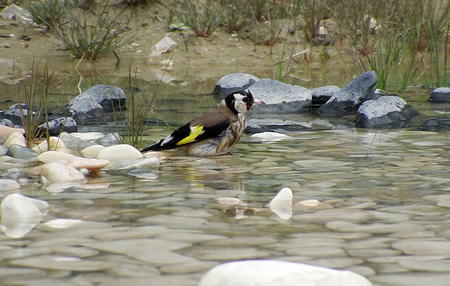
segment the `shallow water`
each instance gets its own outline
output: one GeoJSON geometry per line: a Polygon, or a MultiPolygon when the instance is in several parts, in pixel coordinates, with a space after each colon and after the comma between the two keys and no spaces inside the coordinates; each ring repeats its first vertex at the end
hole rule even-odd
{"type": "MultiPolygon", "coordinates": [[[[106,171],[86,184],[58,193],[47,192],[32,179],[20,192],[25,195],[47,201],[51,207],[44,220],[22,239],[13,239],[0,234],[0,285],[150,285],[196,285],[203,274],[216,264],[240,259],[265,258],[299,262],[355,271],[367,277],[376,285],[448,285],[450,266],[450,227],[448,223],[450,202],[449,134],[408,131],[374,131],[348,129],[296,133],[293,140],[273,143],[251,142],[247,136],[240,142],[232,155],[207,158],[174,156],[161,163],[160,168],[128,171],[106,171]],[[291,219],[283,220],[265,207],[281,187],[290,187],[294,193],[294,213],[291,219]],[[79,219],[84,222],[60,230],[44,223],[56,218],[79,219]],[[238,206],[219,205],[215,200],[222,197],[238,198],[243,202],[238,206]],[[322,204],[316,207],[303,206],[297,202],[307,199],[318,199],[322,204]]],[[[3,171],[23,167],[24,162],[14,159],[1,164],[3,171]]],[[[162,130],[154,139],[168,130],[162,130]]]]}

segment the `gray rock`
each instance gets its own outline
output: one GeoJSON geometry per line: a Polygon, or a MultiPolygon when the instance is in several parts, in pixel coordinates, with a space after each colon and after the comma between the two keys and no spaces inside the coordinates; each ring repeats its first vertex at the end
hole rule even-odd
{"type": "Polygon", "coordinates": [[[16,144],[12,144],[8,149],[8,155],[15,158],[22,159],[32,159],[36,157],[37,155],[37,153],[30,149],[16,144]]]}
{"type": "Polygon", "coordinates": [[[435,118],[431,118],[426,120],[419,126],[418,127],[419,130],[429,131],[440,132],[445,131],[449,131],[450,129],[450,118],[441,117],[437,117],[435,118]]]}
{"type": "Polygon", "coordinates": [[[64,115],[68,114],[78,122],[82,122],[102,118],[106,112],[119,111],[126,109],[126,99],[125,92],[118,87],[107,85],[97,85],[92,87],[70,101],[67,107],[59,114],[64,115]]]}
{"type": "Polygon", "coordinates": [[[108,146],[116,145],[116,144],[120,143],[121,137],[119,134],[120,133],[110,133],[96,140],[95,141],[96,144],[102,145],[107,147],[108,146]]]}
{"type": "Polygon", "coordinates": [[[331,86],[327,86],[319,87],[311,89],[312,99],[312,103],[313,107],[316,106],[320,106],[327,102],[331,97],[337,93],[340,89],[339,87],[333,85],[331,86]]]}
{"type": "MultiPolygon", "coordinates": [[[[7,124],[2,124],[8,126],[10,125],[7,125],[10,121],[12,123],[10,127],[12,127],[15,125],[22,125],[22,117],[26,118],[30,112],[28,106],[22,103],[18,103],[11,106],[6,110],[0,111],[0,119],[5,120],[9,120],[9,122],[5,121],[7,124]]],[[[36,115],[36,112],[33,112],[33,115],[36,115]]]]}
{"type": "Polygon", "coordinates": [[[8,148],[6,146],[2,145],[0,145],[0,156],[3,156],[7,154],[8,150],[8,148]]]}
{"type": "Polygon", "coordinates": [[[247,88],[253,95],[256,99],[262,100],[265,104],[254,106],[251,110],[252,113],[273,113],[277,114],[284,113],[297,113],[310,110],[312,98],[311,91],[303,87],[286,84],[276,80],[268,79],[262,79],[247,88]]]}
{"type": "MultiPolygon", "coordinates": [[[[10,127],[14,127],[15,125],[11,120],[4,118],[5,119],[0,119],[0,125],[2,125],[10,127]]],[[[1,114],[1,110],[0,112],[1,114]]]]}
{"type": "Polygon", "coordinates": [[[285,133],[295,131],[299,131],[310,130],[311,128],[299,122],[291,120],[276,119],[269,118],[265,119],[250,119],[245,130],[245,134],[254,134],[264,132],[274,132],[285,133]]]}
{"type": "Polygon", "coordinates": [[[434,102],[441,102],[450,103],[450,87],[441,87],[433,90],[429,99],[429,101],[434,102]]]}
{"type": "Polygon", "coordinates": [[[233,73],[224,76],[217,81],[213,94],[221,99],[222,99],[226,96],[232,92],[246,89],[253,84],[259,80],[259,78],[250,74],[244,73],[233,73]]]}
{"type": "Polygon", "coordinates": [[[325,117],[338,117],[355,113],[361,103],[370,98],[374,94],[377,81],[376,72],[370,71],[362,74],[344,87],[334,95],[322,106],[317,111],[320,116],[325,117]]]}
{"type": "Polygon", "coordinates": [[[48,122],[48,124],[46,123],[39,125],[38,129],[38,133],[42,134],[46,134],[48,129],[49,136],[56,136],[63,132],[72,133],[72,132],[76,132],[78,131],[78,127],[76,122],[73,118],[69,117],[59,117],[48,122]]]}
{"type": "Polygon", "coordinates": [[[375,100],[369,100],[364,102],[359,108],[357,112],[356,127],[372,128],[401,128],[409,126],[410,120],[419,114],[417,110],[400,97],[396,96],[382,96],[375,100]]]}

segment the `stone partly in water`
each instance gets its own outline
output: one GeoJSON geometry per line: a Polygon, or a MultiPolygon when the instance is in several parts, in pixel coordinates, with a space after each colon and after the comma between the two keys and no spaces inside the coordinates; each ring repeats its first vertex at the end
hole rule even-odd
{"type": "Polygon", "coordinates": [[[8,155],[15,158],[22,159],[32,159],[36,157],[37,155],[37,153],[30,149],[26,147],[21,146],[21,145],[14,144],[8,147],[8,155]]]}
{"type": "Polygon", "coordinates": [[[9,149],[5,146],[4,145],[0,145],[0,156],[3,156],[7,154],[8,150],[9,149]]]}
{"type": "Polygon", "coordinates": [[[38,132],[41,134],[47,134],[47,133],[51,136],[58,136],[60,133],[65,132],[69,133],[76,132],[78,131],[78,127],[76,122],[73,118],[69,117],[60,117],[50,121],[47,123],[42,124],[38,126],[38,132]]]}
{"type": "Polygon", "coordinates": [[[66,108],[59,114],[68,114],[78,122],[89,122],[89,120],[102,118],[106,112],[119,111],[124,109],[126,105],[126,99],[125,92],[119,87],[107,85],[95,85],[81,94],[71,100],[66,108]]]}
{"type": "Polygon", "coordinates": [[[221,99],[233,92],[246,89],[259,80],[259,78],[250,74],[244,73],[231,73],[233,74],[228,74],[219,79],[216,84],[215,88],[213,92],[214,95],[221,99]]]}
{"type": "Polygon", "coordinates": [[[0,179],[0,190],[5,192],[6,191],[18,190],[21,187],[19,183],[18,184],[15,180],[7,179],[0,179]]]}
{"type": "Polygon", "coordinates": [[[257,133],[250,136],[250,139],[255,141],[268,142],[274,142],[293,139],[293,137],[283,134],[275,132],[260,132],[262,133],[257,133]]]}
{"type": "Polygon", "coordinates": [[[301,131],[308,130],[312,128],[303,122],[291,120],[287,120],[275,118],[253,118],[248,121],[245,131],[246,134],[254,134],[266,132],[275,132],[280,133],[284,132],[301,131]]]}
{"type": "Polygon", "coordinates": [[[62,140],[57,137],[49,137],[48,140],[43,140],[38,144],[32,147],[31,149],[36,152],[38,153],[42,153],[51,150],[62,152],[67,152],[67,150],[62,140]]]}
{"type": "Polygon", "coordinates": [[[442,117],[437,117],[435,118],[431,118],[424,121],[418,128],[419,130],[430,131],[438,132],[449,131],[450,129],[450,118],[442,117]]]}
{"type": "Polygon", "coordinates": [[[35,225],[39,223],[48,208],[48,203],[44,201],[30,198],[19,194],[10,194],[4,198],[0,206],[1,210],[1,230],[8,236],[14,238],[20,238],[27,234],[35,225]]]}
{"type": "Polygon", "coordinates": [[[54,183],[59,183],[68,182],[79,181],[86,180],[83,174],[75,168],[59,162],[53,162],[45,165],[42,169],[41,175],[48,181],[54,183]]]}
{"type": "Polygon", "coordinates": [[[264,104],[255,106],[251,109],[251,113],[295,113],[309,111],[311,107],[312,96],[310,90],[303,87],[287,84],[271,79],[261,79],[249,87],[248,89],[254,97],[264,102],[264,104]]]}
{"type": "MultiPolygon", "coordinates": [[[[19,104],[15,104],[11,106],[6,110],[0,111],[0,119],[6,119],[10,120],[14,124],[21,126],[23,122],[24,121],[22,120],[27,118],[31,112],[26,104],[20,103],[19,104]]],[[[33,112],[34,116],[35,115],[37,113],[33,112]]]]}
{"type": "Polygon", "coordinates": [[[38,155],[37,159],[42,162],[44,163],[48,163],[60,161],[69,161],[75,157],[76,156],[67,153],[55,151],[47,151],[38,155]]]}
{"type": "Polygon", "coordinates": [[[297,263],[269,260],[248,260],[246,261],[239,261],[222,264],[213,268],[200,281],[199,286],[242,286],[247,285],[270,286],[276,285],[279,286],[305,285],[312,286],[334,286],[338,285],[353,286],[368,286],[372,285],[367,279],[355,273],[348,271],[336,270],[315,266],[297,263]]]}
{"type": "Polygon", "coordinates": [[[372,128],[401,128],[409,126],[410,120],[419,114],[417,110],[401,98],[397,96],[382,96],[377,99],[365,101],[359,108],[357,112],[356,127],[372,128]]]}
{"type": "Polygon", "coordinates": [[[338,117],[346,115],[354,114],[360,104],[371,97],[375,92],[377,81],[376,73],[372,71],[364,73],[341,89],[341,90],[334,95],[323,105],[318,109],[317,113],[323,117],[338,117]]]}
{"type": "Polygon", "coordinates": [[[331,97],[337,93],[340,89],[339,87],[332,85],[334,86],[327,86],[319,87],[311,89],[312,97],[312,107],[319,107],[327,102],[331,97]]]}
{"type": "Polygon", "coordinates": [[[270,210],[283,219],[287,219],[291,218],[293,213],[292,208],[292,201],[293,197],[292,190],[289,188],[285,187],[280,190],[277,194],[271,201],[268,206],[269,206],[270,210]]]}
{"type": "Polygon", "coordinates": [[[429,101],[433,102],[442,103],[450,103],[450,87],[441,87],[433,90],[429,99],[429,101]]]}
{"type": "Polygon", "coordinates": [[[149,56],[152,57],[160,56],[162,54],[171,52],[177,45],[178,44],[174,41],[168,36],[166,36],[158,42],[152,47],[151,52],[149,56]]]}
{"type": "Polygon", "coordinates": [[[132,146],[127,144],[119,144],[113,146],[107,147],[99,151],[97,158],[102,159],[111,160],[109,161],[126,160],[134,160],[138,159],[143,158],[143,156],[141,152],[132,146]]]}
{"type": "Polygon", "coordinates": [[[84,157],[89,158],[97,158],[98,154],[101,150],[105,148],[104,146],[100,145],[94,145],[87,147],[81,150],[80,152],[84,157]]]}

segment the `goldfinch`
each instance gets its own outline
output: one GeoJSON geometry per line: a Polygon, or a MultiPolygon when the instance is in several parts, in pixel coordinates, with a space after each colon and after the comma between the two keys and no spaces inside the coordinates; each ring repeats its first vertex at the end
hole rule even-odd
{"type": "Polygon", "coordinates": [[[239,140],[245,128],[246,118],[247,113],[253,105],[261,104],[262,102],[254,98],[248,90],[234,92],[225,97],[220,103],[218,108],[192,120],[186,124],[177,129],[172,133],[158,142],[141,150],[141,152],[166,150],[181,147],[185,149],[187,155],[203,156],[216,155],[227,153],[239,140]]]}

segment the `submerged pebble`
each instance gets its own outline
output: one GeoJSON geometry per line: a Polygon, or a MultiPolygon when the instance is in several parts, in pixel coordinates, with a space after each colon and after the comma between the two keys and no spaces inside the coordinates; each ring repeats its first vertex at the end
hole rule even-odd
{"type": "Polygon", "coordinates": [[[76,169],[68,165],[57,162],[52,162],[44,165],[41,175],[46,178],[49,182],[58,183],[68,182],[75,181],[80,181],[85,179],[84,175],[76,169]]]}
{"type": "Polygon", "coordinates": [[[8,155],[15,158],[22,159],[32,159],[36,157],[37,155],[37,153],[30,149],[21,145],[13,144],[9,146],[8,151],[8,155]]]}

